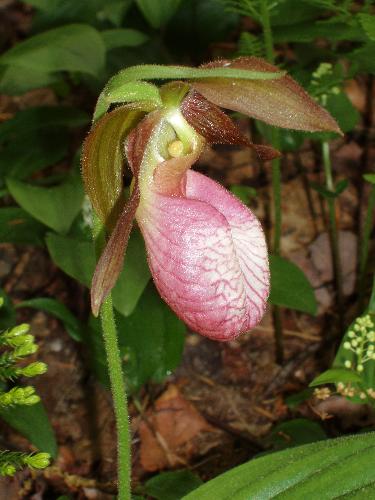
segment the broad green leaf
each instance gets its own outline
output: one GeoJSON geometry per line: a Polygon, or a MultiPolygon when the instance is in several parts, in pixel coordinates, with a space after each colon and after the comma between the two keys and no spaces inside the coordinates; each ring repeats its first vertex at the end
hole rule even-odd
{"type": "Polygon", "coordinates": [[[270,435],[266,440],[267,444],[272,445],[277,450],[298,446],[326,439],[327,435],[319,424],[310,420],[302,418],[295,419],[280,423],[273,428],[270,435]]]}
{"type": "MultiPolygon", "coordinates": [[[[273,27],[283,26],[292,27],[295,25],[304,21],[311,20],[318,18],[321,14],[321,10],[318,6],[309,4],[309,3],[302,0],[283,0],[274,2],[270,11],[270,20],[273,27]]],[[[311,24],[313,24],[312,20],[311,24]]]]}
{"type": "Polygon", "coordinates": [[[309,385],[309,387],[315,387],[321,385],[332,383],[336,384],[340,382],[344,383],[351,382],[361,382],[361,376],[356,372],[348,369],[342,368],[333,368],[324,372],[314,379],[309,385]]]}
{"type": "Polygon", "coordinates": [[[7,186],[10,192],[13,197],[21,207],[42,223],[60,233],[66,233],[81,209],[84,194],[81,182],[77,173],[73,172],[64,183],[56,187],[46,188],[24,183],[10,178],[7,179],[7,186]]]}
{"type": "Polygon", "coordinates": [[[119,340],[126,358],[125,370],[129,383],[134,390],[139,388],[149,380],[160,382],[176,368],[180,362],[183,350],[185,326],[170,309],[160,297],[153,284],[149,283],[142,295],[136,307],[130,316],[126,317],[118,315],[117,320],[119,340]]]}
{"type": "Polygon", "coordinates": [[[165,472],[157,475],[146,481],[144,485],[144,493],[158,500],[179,500],[184,496],[200,486],[203,483],[199,477],[188,470],[181,470],[179,471],[165,472]]]}
{"type": "MultiPolygon", "coordinates": [[[[150,274],[145,254],[144,244],[139,232],[132,230],[129,241],[123,269],[120,274],[118,281],[112,292],[114,305],[117,310],[125,315],[131,314],[137,303],[150,278],[150,274]]],[[[89,288],[96,263],[94,248],[92,242],[49,233],[46,240],[48,250],[54,263],[67,274],[89,288]]]]}
{"type": "Polygon", "coordinates": [[[59,128],[50,130],[46,129],[42,133],[35,131],[20,135],[10,141],[3,149],[0,158],[0,175],[2,182],[6,176],[19,179],[24,179],[28,177],[33,173],[39,170],[55,164],[63,159],[67,154],[69,145],[68,136],[65,129],[59,128]]]}
{"type": "Polygon", "coordinates": [[[342,497],[349,498],[370,498],[361,496],[361,492],[373,492],[373,486],[375,482],[375,471],[373,465],[375,458],[375,432],[360,435],[322,441],[270,454],[253,460],[231,470],[208,482],[183,498],[185,500],[240,500],[281,498],[285,500],[317,499],[322,500],[329,500],[342,497]]]}
{"type": "Polygon", "coordinates": [[[16,322],[16,315],[14,307],[9,297],[4,290],[0,288],[0,296],[3,300],[3,304],[0,308],[0,330],[4,330],[14,326],[16,322]]]}
{"type": "Polygon", "coordinates": [[[144,291],[133,313],[129,317],[118,316],[117,320],[119,340],[124,349],[127,361],[125,365],[125,369],[129,382],[135,390],[147,381],[151,379],[159,383],[176,368],[180,362],[184,344],[184,335],[186,328],[184,324],[171,310],[160,297],[151,281],[144,291]]]}
{"type": "Polygon", "coordinates": [[[44,128],[57,127],[61,126],[70,128],[83,126],[90,122],[90,118],[87,113],[77,108],[65,106],[47,106],[45,107],[35,107],[22,110],[16,113],[14,117],[0,124],[0,142],[2,143],[11,140],[18,136],[24,137],[31,132],[38,131],[44,128]]]}
{"type": "Polygon", "coordinates": [[[230,191],[241,201],[246,205],[248,204],[251,199],[257,196],[257,193],[255,189],[249,186],[237,185],[233,185],[230,187],[230,191]]]}
{"type": "Polygon", "coordinates": [[[0,209],[0,242],[22,244],[43,245],[44,239],[45,227],[28,214],[26,211],[18,207],[5,207],[0,209]]]}
{"type": "Polygon", "coordinates": [[[207,57],[207,47],[211,46],[216,42],[221,42],[224,40],[228,40],[232,33],[238,29],[240,19],[238,14],[226,10],[224,2],[216,0],[183,0],[170,23],[166,27],[167,40],[169,49],[176,53],[176,60],[183,60],[186,54],[195,54],[200,61],[207,57]],[[178,39],[178,44],[174,43],[178,39]]]}
{"type": "Polygon", "coordinates": [[[375,60],[374,56],[375,46],[375,42],[369,42],[357,49],[348,54],[348,58],[352,64],[356,67],[358,72],[363,73],[368,73],[375,74],[375,60]]]}
{"type": "Polygon", "coordinates": [[[114,305],[119,312],[126,316],[132,313],[138,302],[147,284],[151,277],[147,261],[144,242],[140,232],[133,230],[129,239],[128,245],[125,257],[125,262],[124,267],[112,292],[114,305]]]}
{"type": "Polygon", "coordinates": [[[342,91],[338,94],[330,94],[327,99],[327,103],[326,108],[336,120],[340,127],[343,132],[348,132],[354,129],[359,120],[360,115],[347,96],[342,91]]]}
{"type": "Polygon", "coordinates": [[[0,57],[0,65],[17,66],[20,71],[24,71],[26,77],[28,69],[49,73],[59,71],[69,71],[85,73],[98,77],[104,66],[105,58],[105,46],[99,33],[89,25],[81,24],[72,24],[56,28],[34,36],[16,45],[0,57]]]}
{"type": "Polygon", "coordinates": [[[313,315],[316,314],[317,305],[313,288],[304,274],[298,266],[279,256],[270,255],[271,289],[269,300],[271,304],[282,306],[308,313],[313,315]]]}
{"type": "Polygon", "coordinates": [[[118,29],[114,29],[102,31],[101,34],[102,37],[107,50],[110,50],[121,47],[136,47],[146,42],[150,38],[142,32],[134,29],[126,29],[120,28],[118,29]]]}
{"type": "Polygon", "coordinates": [[[46,242],[49,253],[54,263],[63,271],[71,277],[78,281],[85,286],[90,286],[92,276],[95,266],[96,261],[93,243],[85,240],[79,240],[65,236],[60,235],[53,233],[47,233],[46,242]]]}
{"type": "Polygon", "coordinates": [[[53,86],[51,85],[58,83],[59,79],[58,74],[46,73],[46,72],[31,68],[27,68],[27,78],[25,78],[25,72],[20,70],[19,66],[1,66],[1,58],[0,60],[0,93],[8,95],[19,95],[31,90],[43,87],[53,86]]]}
{"type": "Polygon", "coordinates": [[[54,433],[43,405],[40,401],[39,403],[29,406],[16,406],[9,408],[0,408],[0,418],[4,419],[8,424],[24,436],[41,451],[49,453],[55,459],[57,455],[57,445],[54,433]]]}
{"type": "Polygon", "coordinates": [[[133,1],[134,0],[106,0],[102,3],[101,10],[97,14],[97,18],[101,21],[109,21],[113,25],[117,27],[121,27],[122,21],[133,1]]]}
{"type": "Polygon", "coordinates": [[[367,36],[371,41],[375,41],[375,15],[365,14],[366,13],[362,13],[357,16],[362,27],[367,36]]]}
{"type": "Polygon", "coordinates": [[[137,5],[146,19],[153,28],[157,29],[165,25],[170,19],[174,14],[180,4],[181,0],[136,0],[137,5]]]}
{"type": "Polygon", "coordinates": [[[54,299],[48,298],[36,298],[23,301],[16,305],[16,309],[27,307],[43,311],[51,314],[62,321],[67,331],[72,338],[77,341],[82,341],[82,327],[79,321],[64,304],[54,299]]]}

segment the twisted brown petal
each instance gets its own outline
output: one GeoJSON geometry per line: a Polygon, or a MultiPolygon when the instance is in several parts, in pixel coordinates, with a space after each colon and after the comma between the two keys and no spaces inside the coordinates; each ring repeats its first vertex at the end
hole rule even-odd
{"type": "MultiPolygon", "coordinates": [[[[192,86],[207,99],[218,106],[240,112],[278,127],[309,131],[332,131],[342,133],[336,122],[327,111],[317,104],[303,89],[298,83],[289,76],[284,76],[278,79],[268,80],[246,80],[238,79],[234,80],[219,78],[196,80],[190,82],[192,86]]],[[[243,57],[232,61],[222,60],[203,65],[204,68],[226,67],[251,70],[256,71],[273,72],[278,69],[264,60],[253,57],[243,57]]]]}
{"type": "Polygon", "coordinates": [[[180,106],[182,114],[190,125],[211,144],[222,144],[241,145],[253,148],[261,160],[270,160],[280,156],[279,152],[270,146],[256,145],[251,142],[248,138],[244,136],[234,122],[217,106],[206,99],[200,94],[193,90],[185,98],[180,106]]]}

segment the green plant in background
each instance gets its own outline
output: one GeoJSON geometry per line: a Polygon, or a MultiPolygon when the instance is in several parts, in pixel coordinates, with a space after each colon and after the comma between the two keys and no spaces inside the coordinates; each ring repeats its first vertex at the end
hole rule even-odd
{"type": "MultiPolygon", "coordinates": [[[[38,348],[34,341],[34,337],[28,333],[30,328],[28,324],[22,324],[0,332],[0,345],[2,351],[0,355],[0,382],[4,385],[0,392],[0,416],[3,411],[16,406],[29,406],[37,404],[40,400],[39,396],[35,393],[35,389],[31,386],[22,387],[16,386],[6,391],[4,384],[7,381],[13,381],[19,377],[32,377],[40,375],[46,372],[47,368],[46,364],[42,362],[32,362],[27,365],[21,366],[17,364],[36,352],[38,348]]],[[[12,476],[19,470],[25,467],[39,469],[43,469],[49,465],[51,457],[49,453],[43,452],[29,454],[20,452],[8,451],[0,451],[0,476],[12,476]]],[[[3,305],[4,301],[1,297],[0,303],[0,307],[3,305]]]]}
{"type": "Polygon", "coordinates": [[[365,403],[375,406],[375,278],[374,280],[372,294],[368,307],[364,313],[355,319],[345,333],[332,367],[317,377],[311,382],[310,386],[314,387],[323,385],[324,387],[315,390],[315,395],[320,399],[326,399],[332,395],[339,394],[356,403],[365,403]],[[326,384],[335,384],[335,390],[330,389],[326,384]]]}

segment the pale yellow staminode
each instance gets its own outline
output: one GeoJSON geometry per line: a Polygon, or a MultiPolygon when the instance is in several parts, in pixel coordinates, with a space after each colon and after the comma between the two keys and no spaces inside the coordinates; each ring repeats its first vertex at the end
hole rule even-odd
{"type": "Polygon", "coordinates": [[[171,157],[176,158],[183,156],[184,152],[184,146],[181,140],[173,140],[168,146],[168,152],[171,157]]]}

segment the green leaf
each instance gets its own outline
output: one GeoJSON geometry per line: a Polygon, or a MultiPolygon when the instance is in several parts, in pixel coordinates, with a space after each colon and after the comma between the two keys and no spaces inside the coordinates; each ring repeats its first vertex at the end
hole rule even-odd
{"type": "Polygon", "coordinates": [[[157,29],[167,24],[167,23],[176,11],[181,1],[182,0],[136,0],[137,5],[148,22],[153,28],[157,29]]]}
{"type": "Polygon", "coordinates": [[[60,233],[66,233],[81,209],[84,194],[79,175],[74,171],[63,184],[55,187],[45,188],[28,184],[9,178],[7,180],[7,186],[10,192],[13,197],[21,207],[42,223],[60,233]]]}
{"type": "Polygon", "coordinates": [[[368,173],[370,174],[364,174],[363,177],[366,181],[374,185],[375,185],[375,174],[374,174],[368,173]]]}
{"type": "MultiPolygon", "coordinates": [[[[139,232],[133,230],[130,236],[123,270],[121,272],[117,283],[113,290],[113,302],[116,309],[124,315],[128,315],[132,313],[150,278],[150,273],[148,267],[143,240],[139,232]]],[[[54,263],[67,274],[89,288],[96,264],[94,248],[92,242],[49,233],[46,238],[46,242],[48,250],[54,263]]]]}
{"type": "Polygon", "coordinates": [[[3,149],[0,159],[0,169],[2,180],[7,176],[12,178],[23,179],[27,178],[33,173],[39,170],[55,164],[60,161],[67,155],[69,144],[68,137],[66,131],[59,129],[44,130],[43,134],[35,131],[25,135],[23,134],[10,141],[3,149]]]}
{"type": "Polygon", "coordinates": [[[38,245],[43,245],[44,239],[45,227],[29,215],[27,212],[20,208],[16,207],[6,207],[4,208],[0,208],[0,242],[5,243],[27,244],[38,245]]]}
{"type": "Polygon", "coordinates": [[[99,76],[103,69],[105,60],[105,46],[99,33],[89,25],[81,24],[72,24],[56,28],[34,36],[16,45],[0,57],[0,64],[20,67],[19,71],[34,70],[48,73],[59,71],[70,71],[89,74],[93,76],[99,76]]]}
{"type": "Polygon", "coordinates": [[[112,292],[114,305],[117,310],[125,316],[130,315],[134,310],[147,284],[151,277],[147,261],[145,247],[143,238],[140,232],[133,230],[129,239],[128,245],[125,258],[125,263],[118,280],[112,292]]]}
{"type": "Polygon", "coordinates": [[[112,29],[100,32],[107,50],[110,50],[121,47],[136,47],[146,42],[150,38],[142,32],[134,29],[112,29]]]}
{"type": "Polygon", "coordinates": [[[374,59],[375,42],[370,42],[355,50],[348,54],[348,58],[351,62],[357,68],[359,73],[368,73],[375,74],[375,57],[374,59]]]}
{"type": "Polygon", "coordinates": [[[126,317],[119,315],[117,319],[119,341],[125,355],[125,370],[128,382],[132,390],[138,389],[147,381],[151,379],[159,383],[176,368],[180,362],[184,344],[184,335],[186,328],[184,324],[171,310],[160,297],[151,281],[144,291],[136,307],[130,316],[126,317]]]}
{"type": "Polygon", "coordinates": [[[67,274],[85,286],[90,286],[92,275],[95,267],[96,261],[93,243],[85,240],[79,240],[65,236],[60,235],[53,233],[48,233],[46,239],[47,248],[54,263],[67,274]]]}
{"type": "Polygon", "coordinates": [[[336,384],[340,382],[344,383],[351,382],[361,382],[361,376],[357,373],[351,370],[344,368],[333,368],[324,372],[314,379],[309,385],[309,387],[313,387],[326,384],[332,383],[336,384]]]}
{"type": "Polygon", "coordinates": [[[297,408],[300,404],[307,400],[311,397],[313,393],[313,389],[311,388],[307,388],[297,393],[292,395],[285,398],[285,404],[289,407],[287,408],[293,409],[297,408]]]}
{"type": "Polygon", "coordinates": [[[12,140],[16,137],[24,137],[31,132],[38,131],[44,128],[57,127],[61,126],[74,128],[83,126],[90,122],[90,118],[88,114],[80,109],[66,106],[50,106],[46,107],[35,107],[22,110],[16,113],[14,117],[0,124],[0,143],[12,140]]]}
{"type": "Polygon", "coordinates": [[[323,186],[315,182],[311,181],[309,183],[311,187],[325,198],[327,199],[332,198],[336,198],[345,190],[346,190],[349,185],[349,184],[348,180],[344,179],[337,183],[335,191],[331,191],[329,190],[323,186]]]}
{"type": "Polygon", "coordinates": [[[0,408],[0,417],[8,423],[12,427],[24,436],[41,451],[49,453],[55,459],[57,455],[57,445],[54,433],[43,405],[40,401],[39,403],[29,406],[16,406],[4,409],[5,408],[0,408]]]}
{"type": "Polygon", "coordinates": [[[368,14],[362,13],[357,16],[364,31],[366,35],[371,41],[375,41],[375,16],[368,14]]]}
{"type": "Polygon", "coordinates": [[[27,78],[25,78],[24,71],[20,71],[19,66],[1,66],[1,58],[0,61],[0,93],[8,95],[19,95],[34,89],[51,86],[55,84],[60,80],[57,74],[48,73],[31,68],[27,68],[27,78]]]}
{"type": "Polygon", "coordinates": [[[299,418],[280,423],[273,428],[271,434],[266,440],[267,444],[272,445],[275,449],[279,450],[302,445],[326,439],[327,437],[326,433],[318,423],[304,418],[299,418]]]}
{"type": "Polygon", "coordinates": [[[198,476],[187,470],[180,470],[182,471],[165,472],[151,478],[144,485],[144,493],[158,500],[179,500],[184,496],[200,486],[202,482],[198,476]]]}
{"type": "Polygon", "coordinates": [[[257,196],[257,193],[255,189],[249,186],[237,185],[233,185],[230,187],[230,191],[241,201],[246,205],[248,204],[251,199],[257,196]]]}
{"type": "Polygon", "coordinates": [[[274,41],[277,43],[286,43],[295,42],[299,43],[308,42],[312,42],[318,38],[324,38],[331,41],[339,41],[343,40],[352,41],[363,41],[365,38],[361,29],[356,23],[343,22],[338,18],[333,19],[333,17],[327,21],[304,22],[292,25],[278,27],[273,30],[274,36],[274,41]]]}
{"type": "Polygon", "coordinates": [[[271,304],[282,306],[308,313],[312,315],[316,314],[317,305],[313,288],[300,268],[294,264],[279,256],[270,255],[271,289],[269,300],[271,304]]]}
{"type": "Polygon", "coordinates": [[[347,96],[342,91],[338,94],[328,94],[326,108],[336,120],[338,124],[343,132],[348,132],[354,129],[360,119],[360,115],[347,96]]]}
{"type": "Polygon", "coordinates": [[[69,334],[75,341],[82,341],[82,332],[81,334],[82,327],[79,321],[64,304],[54,299],[48,298],[36,298],[23,301],[16,305],[16,309],[27,307],[43,311],[51,314],[63,322],[64,326],[69,334]]]}
{"type": "Polygon", "coordinates": [[[373,486],[375,482],[375,471],[373,465],[375,458],[375,432],[359,435],[322,441],[274,453],[258,458],[231,470],[208,482],[183,498],[187,500],[238,500],[274,498],[278,497],[287,500],[311,499],[328,500],[341,497],[354,498],[364,498],[361,494],[373,492],[373,486]]]}

